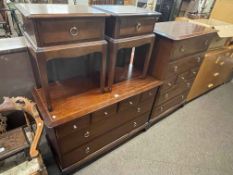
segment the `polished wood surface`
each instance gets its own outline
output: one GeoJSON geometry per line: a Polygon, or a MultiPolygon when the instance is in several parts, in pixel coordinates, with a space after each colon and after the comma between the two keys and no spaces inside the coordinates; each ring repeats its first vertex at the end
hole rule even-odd
{"type": "Polygon", "coordinates": [[[121,6],[123,5],[96,5],[95,8],[102,10],[112,15],[113,16],[159,16],[160,14],[160,13],[150,10],[144,8],[140,8],[135,6],[129,5],[121,6]]]}
{"type": "Polygon", "coordinates": [[[200,36],[212,33],[216,33],[216,31],[212,29],[195,24],[187,22],[179,21],[173,21],[171,22],[165,22],[157,23],[155,27],[154,32],[158,35],[168,38],[172,40],[182,40],[195,37],[196,36],[200,36]]]}
{"type": "Polygon", "coordinates": [[[190,91],[188,95],[187,100],[189,101],[207,92],[224,83],[230,80],[233,70],[233,51],[230,46],[229,48],[214,50],[215,51],[210,51],[206,54],[203,62],[198,73],[190,91]]]}
{"type": "Polygon", "coordinates": [[[28,18],[51,18],[78,17],[92,17],[103,16],[107,16],[107,14],[103,12],[86,5],[72,5],[52,4],[27,4],[23,3],[25,4],[16,4],[16,6],[23,15],[24,16],[28,18]]]}
{"type": "MultiPolygon", "coordinates": [[[[157,81],[157,80],[151,77],[146,77],[148,78],[142,79],[137,78],[135,79],[129,80],[119,83],[113,85],[112,92],[101,94],[98,89],[91,90],[85,93],[80,94],[71,96],[64,98],[57,98],[57,95],[53,97],[53,90],[51,90],[51,96],[53,108],[54,110],[50,113],[46,108],[45,98],[42,92],[42,89],[35,89],[33,94],[41,112],[44,120],[47,127],[54,127],[78,118],[95,111],[107,106],[115,103],[125,99],[129,97],[140,93],[161,85],[161,81],[157,81]]],[[[61,88],[60,93],[70,88],[65,86],[61,88]]],[[[57,88],[56,86],[51,88],[57,88]]]]}

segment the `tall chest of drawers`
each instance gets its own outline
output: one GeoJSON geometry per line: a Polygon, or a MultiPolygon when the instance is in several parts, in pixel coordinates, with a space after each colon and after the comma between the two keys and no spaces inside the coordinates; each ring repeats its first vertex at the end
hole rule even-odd
{"type": "MultiPolygon", "coordinates": [[[[38,81],[37,87],[33,91],[33,96],[45,123],[46,135],[61,171],[68,174],[72,171],[95,159],[133,136],[137,133],[147,128],[149,117],[158,88],[162,83],[151,76],[136,76],[124,78],[124,80],[111,85],[111,90],[104,93],[106,84],[105,82],[107,42],[104,39],[105,30],[105,25],[112,26],[105,22],[105,18],[109,15],[102,11],[88,7],[81,6],[49,5],[23,5],[18,7],[24,16],[24,21],[25,35],[28,42],[29,53],[31,54],[34,65],[38,71],[34,73],[38,81]],[[98,74],[92,73],[98,76],[90,79],[91,74],[81,78],[74,78],[60,82],[48,83],[46,67],[47,61],[55,59],[67,59],[70,57],[76,57],[81,60],[80,56],[95,52],[99,52],[102,54],[98,74]]],[[[154,33],[136,38],[121,42],[121,46],[136,46],[144,43],[153,43],[154,33]]],[[[148,33],[148,26],[152,30],[155,21],[149,21],[138,31],[148,33]]],[[[132,34],[131,23],[129,27],[125,21],[124,25],[118,29],[125,30],[132,34]]],[[[150,59],[150,54],[146,57],[150,59]]],[[[95,60],[98,57],[93,56],[95,60]]]]}
{"type": "Polygon", "coordinates": [[[158,93],[158,95],[154,104],[152,113],[150,121],[154,122],[168,114],[184,104],[188,93],[190,89],[201,64],[205,53],[208,48],[213,36],[216,32],[214,30],[197,25],[186,22],[165,22],[161,23],[157,23],[155,27],[156,40],[156,44],[153,51],[152,58],[153,62],[150,67],[150,74],[161,80],[164,82],[158,93]]]}

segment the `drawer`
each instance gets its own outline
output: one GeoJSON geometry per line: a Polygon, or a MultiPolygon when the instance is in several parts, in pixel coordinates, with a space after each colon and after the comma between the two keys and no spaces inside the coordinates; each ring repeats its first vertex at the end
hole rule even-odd
{"type": "Polygon", "coordinates": [[[173,60],[178,58],[186,56],[200,52],[206,51],[209,46],[210,43],[212,39],[213,34],[208,34],[210,35],[201,36],[192,38],[179,41],[174,42],[173,46],[173,50],[171,55],[172,55],[171,59],[173,60]]]}
{"type": "Polygon", "coordinates": [[[162,105],[154,107],[151,117],[154,118],[158,117],[161,114],[165,112],[171,108],[177,105],[184,103],[185,99],[186,99],[187,93],[182,93],[184,94],[181,94],[171,99],[165,103],[162,104],[162,105]]]}
{"type": "Polygon", "coordinates": [[[101,122],[93,123],[87,128],[78,131],[66,137],[64,137],[60,139],[58,139],[58,143],[61,151],[63,154],[68,152],[82,145],[87,143],[91,140],[95,139],[96,137],[100,136],[121,125],[147,112],[150,112],[152,108],[153,102],[153,100],[148,99],[150,100],[147,100],[143,103],[129,109],[120,112],[115,115],[113,115],[106,119],[101,122]]]}
{"type": "Polygon", "coordinates": [[[119,19],[119,37],[129,37],[138,35],[147,34],[153,33],[154,26],[156,21],[156,18],[154,17],[123,17],[119,19]]]}
{"type": "Polygon", "coordinates": [[[73,164],[88,156],[93,153],[114,141],[115,141],[126,134],[135,129],[143,125],[147,122],[149,115],[149,113],[147,113],[143,115],[130,121],[123,125],[111,131],[106,133],[102,136],[97,138],[98,139],[93,140],[87,144],[84,145],[62,156],[62,167],[64,168],[73,164]]]}
{"type": "Polygon", "coordinates": [[[183,58],[179,60],[171,62],[172,63],[169,63],[166,75],[167,78],[171,76],[172,76],[183,73],[201,65],[204,55],[204,53],[200,54],[199,54],[188,57],[183,58]]]}
{"type": "Polygon", "coordinates": [[[135,95],[137,96],[134,96],[122,101],[122,102],[119,103],[119,111],[122,111],[127,109],[131,107],[134,107],[138,105],[140,99],[140,95],[135,95]]]}
{"type": "Polygon", "coordinates": [[[61,138],[68,135],[78,131],[89,126],[90,124],[90,115],[85,115],[87,116],[84,116],[76,120],[70,122],[66,124],[60,126],[56,128],[56,134],[58,138],[61,138]]]}
{"type": "Polygon", "coordinates": [[[176,84],[177,76],[173,76],[171,77],[167,80],[165,80],[165,81],[161,88],[163,90],[167,90],[171,88],[176,84]]]}
{"type": "Polygon", "coordinates": [[[45,46],[70,43],[95,40],[100,40],[104,38],[104,34],[105,22],[104,18],[73,18],[65,19],[60,18],[56,19],[47,19],[39,20],[38,23],[38,29],[39,41],[39,46],[45,46]]]}
{"type": "Polygon", "coordinates": [[[91,120],[93,124],[94,123],[100,121],[109,117],[111,117],[111,116],[116,114],[117,106],[117,104],[113,104],[115,105],[112,105],[103,109],[100,110],[93,113],[92,114],[91,120]]]}
{"type": "Polygon", "coordinates": [[[148,99],[152,99],[150,98],[154,99],[155,95],[156,95],[157,91],[158,88],[154,88],[154,89],[149,90],[141,94],[141,98],[140,102],[142,102],[148,99]]]}
{"type": "Polygon", "coordinates": [[[165,90],[161,89],[158,96],[156,101],[155,103],[156,105],[160,105],[160,104],[164,103],[174,97],[190,89],[194,80],[193,79],[187,80],[183,80],[183,79],[179,77],[177,81],[177,84],[172,87],[171,89],[167,90],[165,90]]]}

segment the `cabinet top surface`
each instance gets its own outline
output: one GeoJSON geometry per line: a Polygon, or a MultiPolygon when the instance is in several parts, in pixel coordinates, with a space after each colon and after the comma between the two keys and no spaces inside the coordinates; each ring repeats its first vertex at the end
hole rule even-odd
{"type": "Polygon", "coordinates": [[[160,16],[160,13],[150,10],[142,8],[136,7],[137,6],[127,5],[96,5],[95,8],[102,10],[114,16],[160,16]]]}
{"type": "Polygon", "coordinates": [[[164,22],[156,23],[154,30],[155,33],[164,37],[174,40],[181,40],[190,38],[216,32],[216,30],[192,23],[180,21],[172,21],[170,22],[164,22]]]}
{"type": "Polygon", "coordinates": [[[23,15],[24,16],[30,18],[54,18],[59,17],[57,18],[64,17],[83,17],[108,16],[107,14],[102,11],[99,10],[86,5],[73,5],[55,4],[16,4],[16,6],[23,15]]]}
{"type": "Polygon", "coordinates": [[[70,97],[60,98],[53,97],[55,93],[55,96],[59,91],[63,92],[70,88],[67,86],[60,87],[56,85],[50,89],[52,99],[53,111],[49,112],[46,107],[45,98],[43,94],[42,89],[35,89],[33,93],[34,99],[35,99],[39,109],[47,127],[55,127],[86,115],[108,106],[114,104],[123,100],[151,89],[160,86],[162,82],[152,77],[148,76],[145,79],[137,78],[131,80],[127,80],[113,85],[112,92],[105,93],[101,93],[98,89],[94,89],[82,94],[69,96],[70,97]],[[63,88],[66,87],[67,89],[63,88]],[[56,118],[53,117],[56,116],[56,118]]]}

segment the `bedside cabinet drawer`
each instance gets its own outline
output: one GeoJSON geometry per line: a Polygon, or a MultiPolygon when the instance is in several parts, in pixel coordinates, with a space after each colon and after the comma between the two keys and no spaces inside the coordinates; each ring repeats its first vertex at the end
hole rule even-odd
{"type": "Polygon", "coordinates": [[[60,126],[56,128],[56,134],[58,138],[61,138],[68,135],[78,131],[82,129],[90,126],[90,115],[86,115],[86,116],[81,117],[78,119],[70,122],[66,124],[60,126]]]}
{"type": "Polygon", "coordinates": [[[157,92],[158,88],[153,88],[155,89],[152,89],[141,94],[141,98],[140,102],[142,102],[149,99],[154,98],[157,92]]]}
{"type": "Polygon", "coordinates": [[[64,155],[63,154],[62,163],[62,167],[64,168],[71,165],[88,156],[107,145],[128,133],[133,130],[141,126],[147,122],[149,115],[149,113],[147,113],[140,116],[111,131],[106,133],[105,135],[101,136],[82,146],[64,155]]]}
{"type": "Polygon", "coordinates": [[[119,103],[119,111],[122,111],[132,107],[134,107],[138,105],[140,99],[140,95],[135,95],[137,96],[134,96],[122,101],[122,102],[119,103]]]}
{"type": "Polygon", "coordinates": [[[38,21],[38,33],[40,42],[40,46],[46,46],[58,44],[62,44],[92,40],[100,40],[104,38],[104,32],[105,22],[104,18],[88,18],[82,19],[78,18],[68,19],[63,19],[60,18],[56,19],[50,19],[46,20],[46,19],[38,21]]]}
{"type": "Polygon", "coordinates": [[[116,114],[117,106],[117,104],[114,104],[98,111],[92,113],[91,120],[93,123],[100,121],[107,118],[111,117],[111,116],[116,114]]]}
{"type": "Polygon", "coordinates": [[[156,21],[156,18],[154,17],[122,17],[119,21],[119,37],[129,37],[144,34],[148,34],[153,33],[154,25],[156,21]]]}

